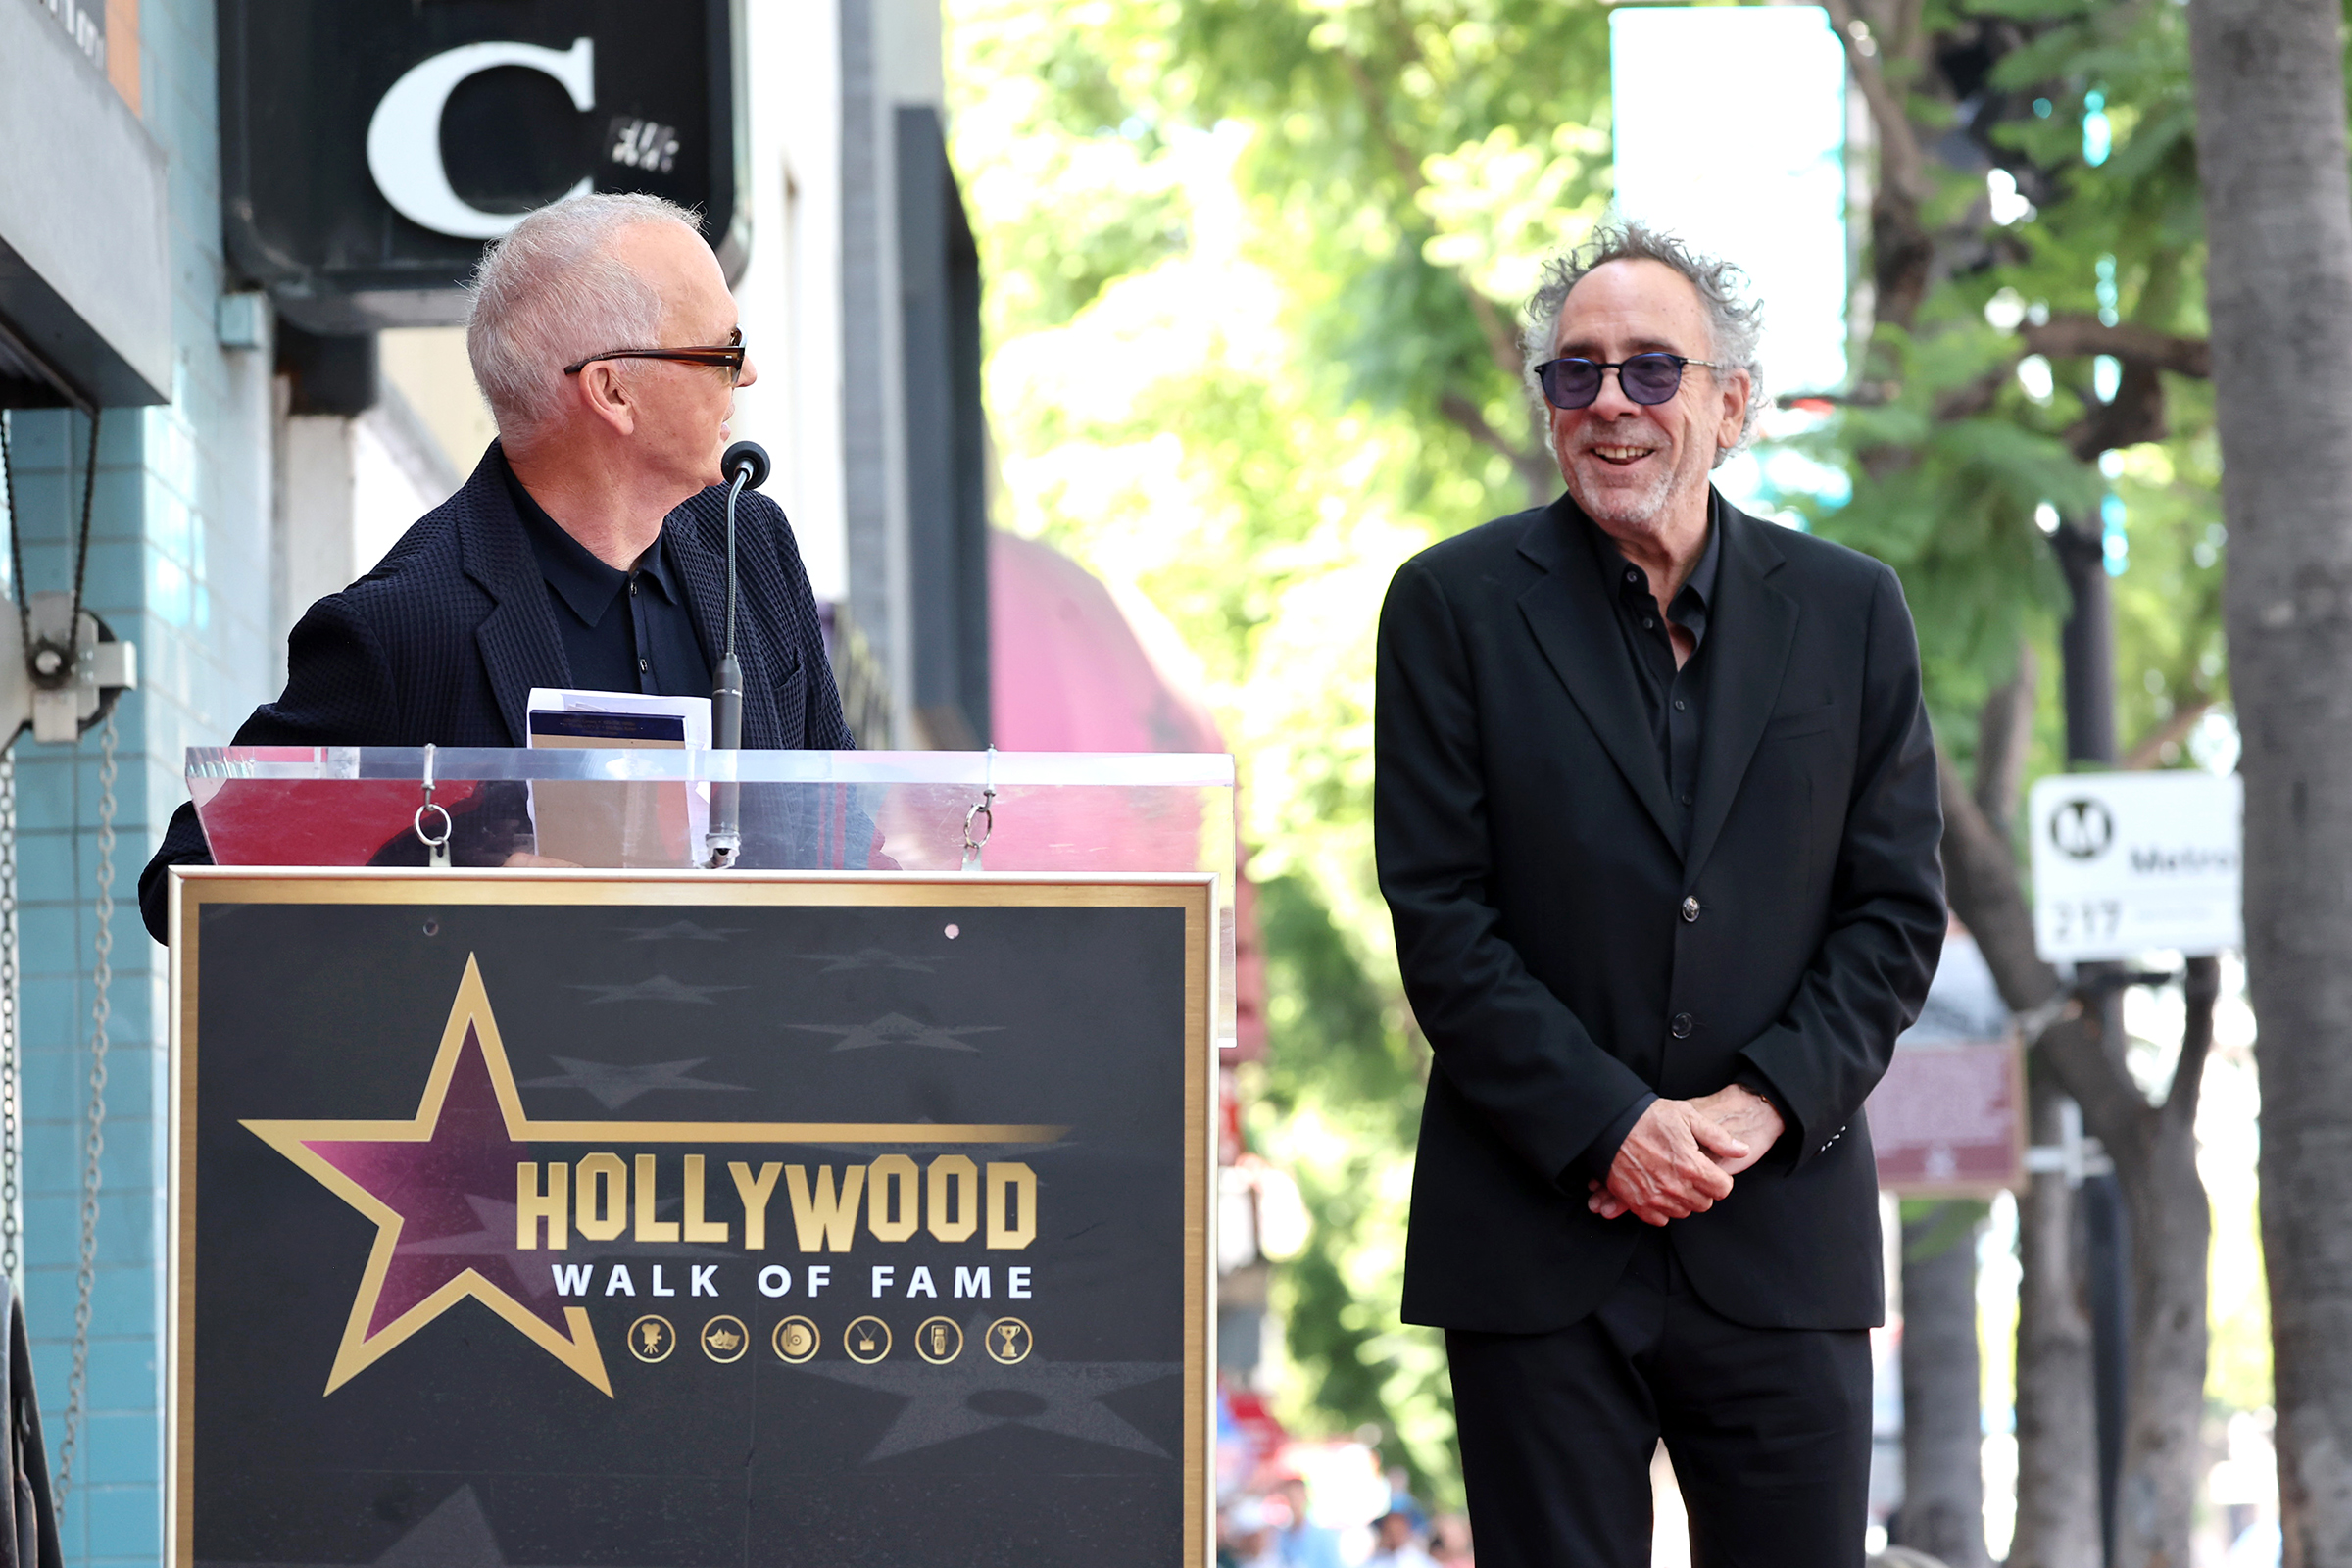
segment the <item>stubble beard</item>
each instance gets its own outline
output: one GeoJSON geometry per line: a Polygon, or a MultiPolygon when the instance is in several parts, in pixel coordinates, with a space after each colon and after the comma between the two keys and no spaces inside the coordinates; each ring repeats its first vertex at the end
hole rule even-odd
{"type": "Polygon", "coordinates": [[[1673,503],[1690,481],[1689,453],[1679,441],[1671,448],[1672,464],[1661,466],[1654,477],[1639,485],[1588,483],[1587,475],[1613,473],[1597,456],[1589,454],[1583,441],[1570,446],[1554,438],[1555,457],[1568,480],[1571,495],[1589,517],[1613,536],[1658,537],[1664,533],[1673,503]]]}

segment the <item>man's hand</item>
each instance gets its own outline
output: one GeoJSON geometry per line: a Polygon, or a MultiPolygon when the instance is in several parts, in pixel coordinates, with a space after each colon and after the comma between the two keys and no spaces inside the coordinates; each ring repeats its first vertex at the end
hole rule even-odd
{"type": "Polygon", "coordinates": [[[1595,1181],[1588,1206],[1606,1220],[1630,1212],[1653,1227],[1705,1210],[1733,1190],[1731,1161],[1742,1168],[1753,1162],[1748,1144],[1729,1133],[1694,1102],[1662,1099],[1655,1100],[1625,1139],[1613,1162],[1605,1188],[1595,1181]]]}
{"type": "Polygon", "coordinates": [[[1736,1159],[1719,1161],[1727,1175],[1737,1176],[1753,1165],[1773,1148],[1785,1130],[1786,1122],[1772,1100],[1743,1085],[1734,1084],[1690,1103],[1732,1137],[1746,1144],[1750,1152],[1736,1159]]]}

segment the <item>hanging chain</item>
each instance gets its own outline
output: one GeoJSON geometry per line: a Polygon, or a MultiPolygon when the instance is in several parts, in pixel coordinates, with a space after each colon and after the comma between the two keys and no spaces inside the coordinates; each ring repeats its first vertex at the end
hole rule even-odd
{"type": "Polygon", "coordinates": [[[72,606],[66,625],[66,636],[70,650],[78,644],[78,624],[83,605],[87,564],[91,537],[95,483],[98,462],[101,410],[93,408],[89,413],[89,431],[84,495],[81,510],[79,536],[72,592],[72,606]]]}
{"type": "Polygon", "coordinates": [[[12,420],[6,413],[0,411],[0,504],[5,504],[8,515],[11,576],[11,591],[19,609],[25,646],[29,648],[29,619],[23,612],[28,604],[24,575],[14,481],[15,473],[10,444],[12,420]]]}
{"type": "Polygon", "coordinates": [[[115,833],[114,829],[117,733],[115,718],[110,713],[103,731],[100,776],[96,921],[89,1100],[86,1115],[80,1215],[80,1246],[71,1372],[69,1377],[65,1436],[60,1449],[56,1494],[61,1510],[70,1493],[73,1461],[87,1419],[87,1370],[105,1112],[110,998],[115,833]]]}
{"type": "MultiPolygon", "coordinates": [[[[13,737],[0,754],[0,1269],[22,1293],[21,1111],[16,783],[13,737]]],[[[8,416],[0,412],[0,503],[6,506],[10,556],[10,591],[16,602],[22,638],[29,640],[29,618],[23,611],[25,600],[8,416]]]]}
{"type": "Polygon", "coordinates": [[[22,1094],[20,1070],[16,786],[13,745],[0,754],[0,1270],[22,1291],[21,1253],[21,1129],[22,1094]]]}

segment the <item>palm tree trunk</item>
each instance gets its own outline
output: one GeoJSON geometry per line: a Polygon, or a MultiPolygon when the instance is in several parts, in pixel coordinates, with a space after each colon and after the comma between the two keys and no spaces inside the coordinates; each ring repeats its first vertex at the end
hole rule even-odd
{"type": "Polygon", "coordinates": [[[2200,173],[2209,241],[2208,295],[2230,564],[2225,604],[2245,778],[2245,927],[2250,998],[2260,1028],[2262,1218],[2273,1325],[2281,1511],[2286,1568],[2352,1566],[2352,1231],[2343,1221],[2352,1197],[2352,181],[2347,178],[2341,10],[2334,0],[2198,0],[2188,7],[2200,173]]]}

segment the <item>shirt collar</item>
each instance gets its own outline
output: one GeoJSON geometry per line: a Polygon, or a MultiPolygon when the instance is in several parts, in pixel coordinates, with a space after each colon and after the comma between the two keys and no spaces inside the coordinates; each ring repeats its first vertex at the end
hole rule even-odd
{"type": "Polygon", "coordinates": [[[1700,558],[1684,586],[1683,592],[1694,592],[1704,606],[1713,606],[1720,560],[1720,547],[1723,530],[1721,508],[1711,490],[1710,497],[1708,540],[1700,558]]]}
{"type": "MultiPolygon", "coordinates": [[[[519,481],[501,454],[500,461],[505,480],[546,583],[586,625],[594,628],[625,589],[632,574],[603,562],[561,526],[519,481]]],[[[666,533],[638,561],[636,572],[672,603],[682,603],[666,560],[666,533]]]]}
{"type": "MultiPolygon", "coordinates": [[[[1695,594],[1702,614],[1713,604],[1719,572],[1724,507],[1710,486],[1707,542],[1696,564],[1676,597],[1678,607],[1686,594],[1695,594]]],[[[1600,569],[1620,597],[1636,589],[1644,600],[1651,594],[1645,572],[1631,564],[1619,550],[1614,540],[1579,509],[1578,515],[1584,520],[1589,540],[1600,569]],[[1640,573],[1638,580],[1628,581],[1628,572],[1640,573]]]]}

